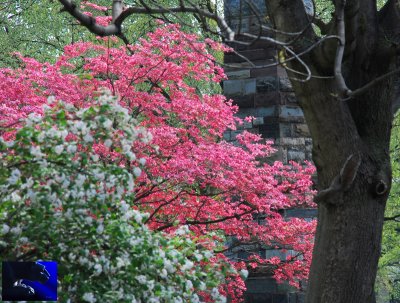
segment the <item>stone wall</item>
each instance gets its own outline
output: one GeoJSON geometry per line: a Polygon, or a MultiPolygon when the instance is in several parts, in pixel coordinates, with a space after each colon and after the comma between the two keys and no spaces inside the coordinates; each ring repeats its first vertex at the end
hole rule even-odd
{"type": "MultiPolygon", "coordinates": [[[[269,161],[279,160],[286,164],[291,160],[299,162],[311,159],[312,144],[309,131],[285,70],[280,66],[275,65],[277,54],[276,47],[267,41],[257,40],[249,46],[235,44],[231,45],[240,55],[233,54],[225,54],[225,71],[228,77],[223,83],[224,94],[239,106],[238,116],[242,118],[249,116],[255,117],[251,122],[245,122],[234,131],[225,132],[225,140],[236,144],[236,136],[244,130],[261,135],[264,140],[273,140],[277,151],[269,161]]],[[[267,272],[251,272],[246,282],[247,290],[245,298],[247,303],[304,303],[304,293],[290,286],[286,283],[279,284],[272,278],[272,274],[267,272]]],[[[230,7],[229,12],[226,16],[228,21],[236,31],[251,32],[257,30],[257,18],[251,15],[240,2],[240,0],[227,0],[226,8],[230,7]],[[237,10],[241,7],[245,13],[241,17],[237,10]]],[[[226,255],[235,260],[242,260],[247,258],[250,253],[256,253],[265,259],[276,255],[285,259],[285,254],[279,249],[258,246],[246,247],[237,246],[226,255]]],[[[317,209],[293,209],[281,211],[285,218],[295,217],[310,219],[316,218],[317,209]]],[[[265,14],[264,2],[256,0],[256,4],[260,12],[265,14]]],[[[238,39],[245,41],[250,39],[238,35],[238,39]]],[[[264,33],[271,36],[271,33],[264,33]]],[[[263,224],[261,219],[259,223],[263,224]]]]}
{"type": "Polygon", "coordinates": [[[278,151],[274,157],[286,163],[291,160],[298,161],[311,160],[311,141],[309,131],[304,119],[303,113],[298,104],[285,70],[279,66],[262,67],[275,63],[276,49],[268,43],[260,41],[251,46],[238,49],[241,55],[246,56],[256,67],[252,66],[242,58],[234,54],[225,55],[226,72],[228,79],[223,82],[223,88],[224,94],[239,106],[238,116],[243,118],[249,116],[255,117],[251,123],[246,122],[235,131],[228,131],[225,135],[226,141],[235,142],[236,135],[245,130],[259,134],[266,139],[273,139],[278,151]]]}

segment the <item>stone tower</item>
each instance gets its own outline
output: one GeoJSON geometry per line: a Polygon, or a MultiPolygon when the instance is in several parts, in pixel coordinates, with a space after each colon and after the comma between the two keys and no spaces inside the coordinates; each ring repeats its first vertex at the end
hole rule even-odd
{"type": "MultiPolygon", "coordinates": [[[[224,59],[225,69],[228,79],[223,82],[223,93],[239,107],[238,117],[252,116],[256,118],[250,123],[244,123],[237,131],[230,131],[225,134],[225,140],[235,143],[237,134],[245,130],[259,134],[266,139],[273,139],[277,152],[272,160],[279,160],[286,164],[292,160],[299,162],[306,160],[311,160],[311,139],[302,111],[299,106],[284,67],[274,65],[277,55],[276,46],[265,40],[258,40],[250,45],[231,44],[237,53],[226,54],[224,59]]],[[[277,284],[269,272],[252,272],[246,282],[247,287],[246,302],[251,303],[301,303],[304,299],[304,293],[291,287],[287,284],[277,284]]],[[[259,30],[259,21],[268,23],[267,19],[260,20],[260,16],[266,16],[265,0],[252,0],[253,6],[249,7],[248,2],[239,0],[225,0],[225,17],[232,28],[238,33],[237,39],[243,41],[252,40],[240,34],[242,32],[254,32],[259,30]],[[259,16],[254,15],[256,10],[259,16]]],[[[311,219],[316,217],[316,209],[292,209],[282,211],[285,217],[297,217],[311,219]]],[[[262,257],[267,258],[274,256],[285,257],[282,250],[266,247],[256,252],[262,257]]],[[[234,259],[245,259],[250,252],[240,247],[230,252],[229,256],[234,259]]],[[[274,35],[266,30],[264,35],[274,35]]]]}

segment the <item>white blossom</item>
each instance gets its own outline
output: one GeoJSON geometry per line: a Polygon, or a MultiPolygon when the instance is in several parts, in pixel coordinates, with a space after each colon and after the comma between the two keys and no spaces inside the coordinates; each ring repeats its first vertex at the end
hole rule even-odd
{"type": "Polygon", "coordinates": [[[15,227],[11,228],[10,233],[18,236],[19,235],[21,234],[22,230],[18,225],[17,227],[15,227]]]}
{"type": "Polygon", "coordinates": [[[193,288],[193,284],[192,281],[188,280],[187,280],[185,284],[185,286],[187,290],[191,290],[193,288]]]}
{"type": "Polygon", "coordinates": [[[70,144],[69,146],[68,144],[67,151],[68,153],[73,154],[77,151],[77,149],[76,145],[72,144],[70,144]]]}
{"type": "Polygon", "coordinates": [[[6,224],[3,224],[2,226],[1,233],[2,235],[6,234],[10,231],[10,227],[6,224]]]}
{"type": "Polygon", "coordinates": [[[12,185],[15,185],[18,181],[20,179],[21,173],[19,170],[20,169],[14,169],[11,174],[11,175],[8,179],[8,183],[12,185]]]}
{"type": "Polygon", "coordinates": [[[135,167],[133,170],[133,174],[137,177],[139,177],[140,176],[142,171],[139,167],[135,167]]]}
{"type": "Polygon", "coordinates": [[[64,146],[62,145],[57,145],[55,148],[55,152],[58,156],[59,155],[63,152],[64,148],[64,146]]]}
{"type": "Polygon", "coordinates": [[[239,273],[245,280],[247,278],[249,273],[248,270],[244,269],[241,269],[239,273]]]}
{"type": "Polygon", "coordinates": [[[96,302],[96,298],[94,297],[93,293],[85,293],[82,298],[85,301],[90,303],[94,303],[96,302]]]}
{"type": "Polygon", "coordinates": [[[19,240],[21,244],[26,244],[28,242],[28,238],[26,237],[21,237],[19,240]]]}
{"type": "Polygon", "coordinates": [[[183,271],[190,270],[194,265],[194,263],[192,261],[186,260],[184,264],[181,268],[183,271]]]}
{"type": "Polygon", "coordinates": [[[95,272],[94,273],[95,276],[97,276],[101,274],[103,270],[102,266],[100,265],[102,264],[96,264],[94,267],[95,272]]]}
{"type": "Polygon", "coordinates": [[[146,276],[142,275],[137,276],[136,278],[140,284],[146,284],[147,282],[146,276]]]}
{"type": "Polygon", "coordinates": [[[93,142],[94,139],[93,138],[91,135],[92,134],[87,133],[83,138],[84,141],[90,143],[88,142],[93,142]]]}
{"type": "Polygon", "coordinates": [[[40,146],[31,146],[30,151],[31,155],[37,158],[41,158],[43,156],[43,152],[42,154],[40,146]]]}
{"type": "Polygon", "coordinates": [[[104,230],[104,225],[103,224],[99,224],[97,228],[96,227],[96,231],[98,234],[102,234],[104,230]]]}
{"type": "Polygon", "coordinates": [[[107,119],[103,122],[103,124],[104,128],[108,129],[112,127],[112,123],[113,124],[111,120],[107,119]]]}

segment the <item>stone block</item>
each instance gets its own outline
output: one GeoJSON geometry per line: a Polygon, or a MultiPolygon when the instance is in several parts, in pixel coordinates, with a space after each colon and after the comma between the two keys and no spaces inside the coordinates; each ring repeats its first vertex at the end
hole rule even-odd
{"type": "Polygon", "coordinates": [[[304,146],[305,144],[305,139],[303,138],[297,138],[287,137],[283,137],[279,139],[279,144],[287,146],[297,146],[301,145],[304,146]]]}
{"type": "Polygon", "coordinates": [[[234,63],[247,61],[242,57],[248,58],[246,59],[252,62],[252,61],[269,59],[273,58],[272,52],[268,49],[253,49],[249,50],[240,51],[240,52],[241,57],[233,53],[226,54],[224,58],[224,62],[227,63],[234,63]]]}
{"type": "Polygon", "coordinates": [[[287,73],[285,69],[285,68],[280,65],[277,66],[277,71],[278,77],[287,77],[287,73]]]}
{"type": "Polygon", "coordinates": [[[273,294],[273,301],[271,302],[276,303],[288,303],[288,301],[287,294],[283,294],[277,293],[279,294],[273,294]]]}
{"type": "Polygon", "coordinates": [[[304,117],[304,115],[300,107],[296,106],[289,106],[285,105],[280,107],[280,117],[284,118],[297,117],[304,117]]]}
{"type": "Polygon", "coordinates": [[[305,294],[300,292],[290,292],[292,293],[288,293],[288,303],[304,303],[305,301],[305,294]]]}
{"type": "Polygon", "coordinates": [[[249,132],[255,134],[259,134],[259,129],[257,128],[251,128],[246,130],[249,132]]]}
{"type": "Polygon", "coordinates": [[[286,282],[282,282],[284,283],[279,283],[277,286],[277,292],[285,295],[285,299],[286,301],[276,301],[279,302],[283,302],[287,303],[287,293],[290,292],[292,292],[296,289],[288,283],[286,282]]]}
{"type": "Polygon", "coordinates": [[[242,70],[230,71],[226,72],[226,76],[227,75],[229,80],[233,80],[242,79],[250,78],[250,69],[246,69],[242,70]]]}
{"type": "MultiPolygon", "coordinates": [[[[270,76],[277,77],[277,73],[276,66],[270,66],[272,67],[253,68],[250,71],[250,76],[255,78],[257,77],[261,77],[270,76]]],[[[272,63],[271,61],[271,63],[263,61],[263,64],[259,63],[260,65],[264,66],[272,63]]],[[[253,63],[256,64],[258,63],[253,63]]]]}
{"type": "Polygon", "coordinates": [[[276,91],[278,90],[278,81],[276,77],[269,76],[267,77],[257,78],[256,81],[256,86],[257,92],[261,93],[276,91]]]}
{"type": "Polygon", "coordinates": [[[290,123],[280,123],[280,137],[292,137],[292,124],[290,123]]]}
{"type": "Polygon", "coordinates": [[[258,126],[264,124],[264,117],[255,117],[253,120],[253,124],[254,126],[258,126]]]}
{"type": "Polygon", "coordinates": [[[291,217],[300,218],[316,218],[317,216],[317,209],[307,208],[303,209],[297,208],[295,209],[286,209],[284,212],[285,219],[286,218],[293,218],[291,217]]]}
{"type": "Polygon", "coordinates": [[[247,289],[247,293],[272,293],[276,292],[277,284],[277,282],[272,278],[264,277],[260,277],[258,278],[248,278],[245,282],[247,289]]]}
{"type": "Polygon", "coordinates": [[[281,93],[281,102],[282,104],[291,105],[299,103],[294,93],[282,92],[281,93]]]}
{"type": "Polygon", "coordinates": [[[257,107],[263,107],[280,104],[281,97],[278,91],[270,91],[272,92],[267,92],[259,93],[259,92],[254,95],[254,106],[257,107]]]}
{"type": "Polygon", "coordinates": [[[270,117],[275,116],[277,111],[277,107],[275,106],[272,106],[268,107],[248,108],[239,109],[239,111],[237,114],[238,117],[243,118],[251,116],[256,117],[270,117]]]}
{"type": "Polygon", "coordinates": [[[245,303],[273,303],[273,301],[272,294],[268,293],[253,293],[245,292],[245,296],[244,294],[245,299],[245,303]]]}
{"type": "Polygon", "coordinates": [[[292,92],[293,90],[292,84],[291,83],[289,79],[290,78],[284,77],[279,77],[279,90],[283,92],[292,92]]]}
{"type": "Polygon", "coordinates": [[[306,158],[305,152],[304,151],[300,151],[289,149],[288,152],[288,161],[304,161],[306,158]]]}
{"type": "Polygon", "coordinates": [[[310,132],[308,127],[307,124],[295,124],[294,126],[294,130],[296,135],[304,137],[308,137],[310,136],[310,132]]]}
{"type": "Polygon", "coordinates": [[[256,80],[254,79],[243,79],[239,80],[225,80],[223,83],[223,90],[225,95],[243,95],[254,94],[256,91],[256,80]]]}
{"type": "Polygon", "coordinates": [[[249,94],[247,95],[240,95],[232,96],[231,99],[233,100],[233,104],[237,105],[241,108],[250,108],[254,107],[254,99],[255,95],[253,94],[249,94]]]}
{"type": "Polygon", "coordinates": [[[226,141],[230,141],[231,139],[231,131],[225,131],[223,135],[223,139],[226,141]]]}
{"type": "Polygon", "coordinates": [[[281,249],[267,249],[265,253],[265,258],[268,259],[274,257],[278,257],[282,260],[285,260],[286,255],[284,251],[281,249]]]}
{"type": "Polygon", "coordinates": [[[241,134],[243,131],[244,130],[234,130],[236,131],[231,131],[231,140],[235,140],[237,135],[241,134]]]}
{"type": "Polygon", "coordinates": [[[263,138],[270,139],[275,139],[279,137],[279,125],[277,124],[275,125],[262,125],[259,127],[260,133],[261,134],[263,138]]]}

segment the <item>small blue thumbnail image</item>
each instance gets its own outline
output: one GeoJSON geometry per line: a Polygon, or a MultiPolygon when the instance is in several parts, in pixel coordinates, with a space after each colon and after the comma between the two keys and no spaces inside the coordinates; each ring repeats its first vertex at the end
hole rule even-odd
{"type": "Polygon", "coordinates": [[[2,301],[16,301],[20,300],[27,301],[57,301],[57,262],[51,261],[21,262],[15,261],[2,261],[2,301]]]}

